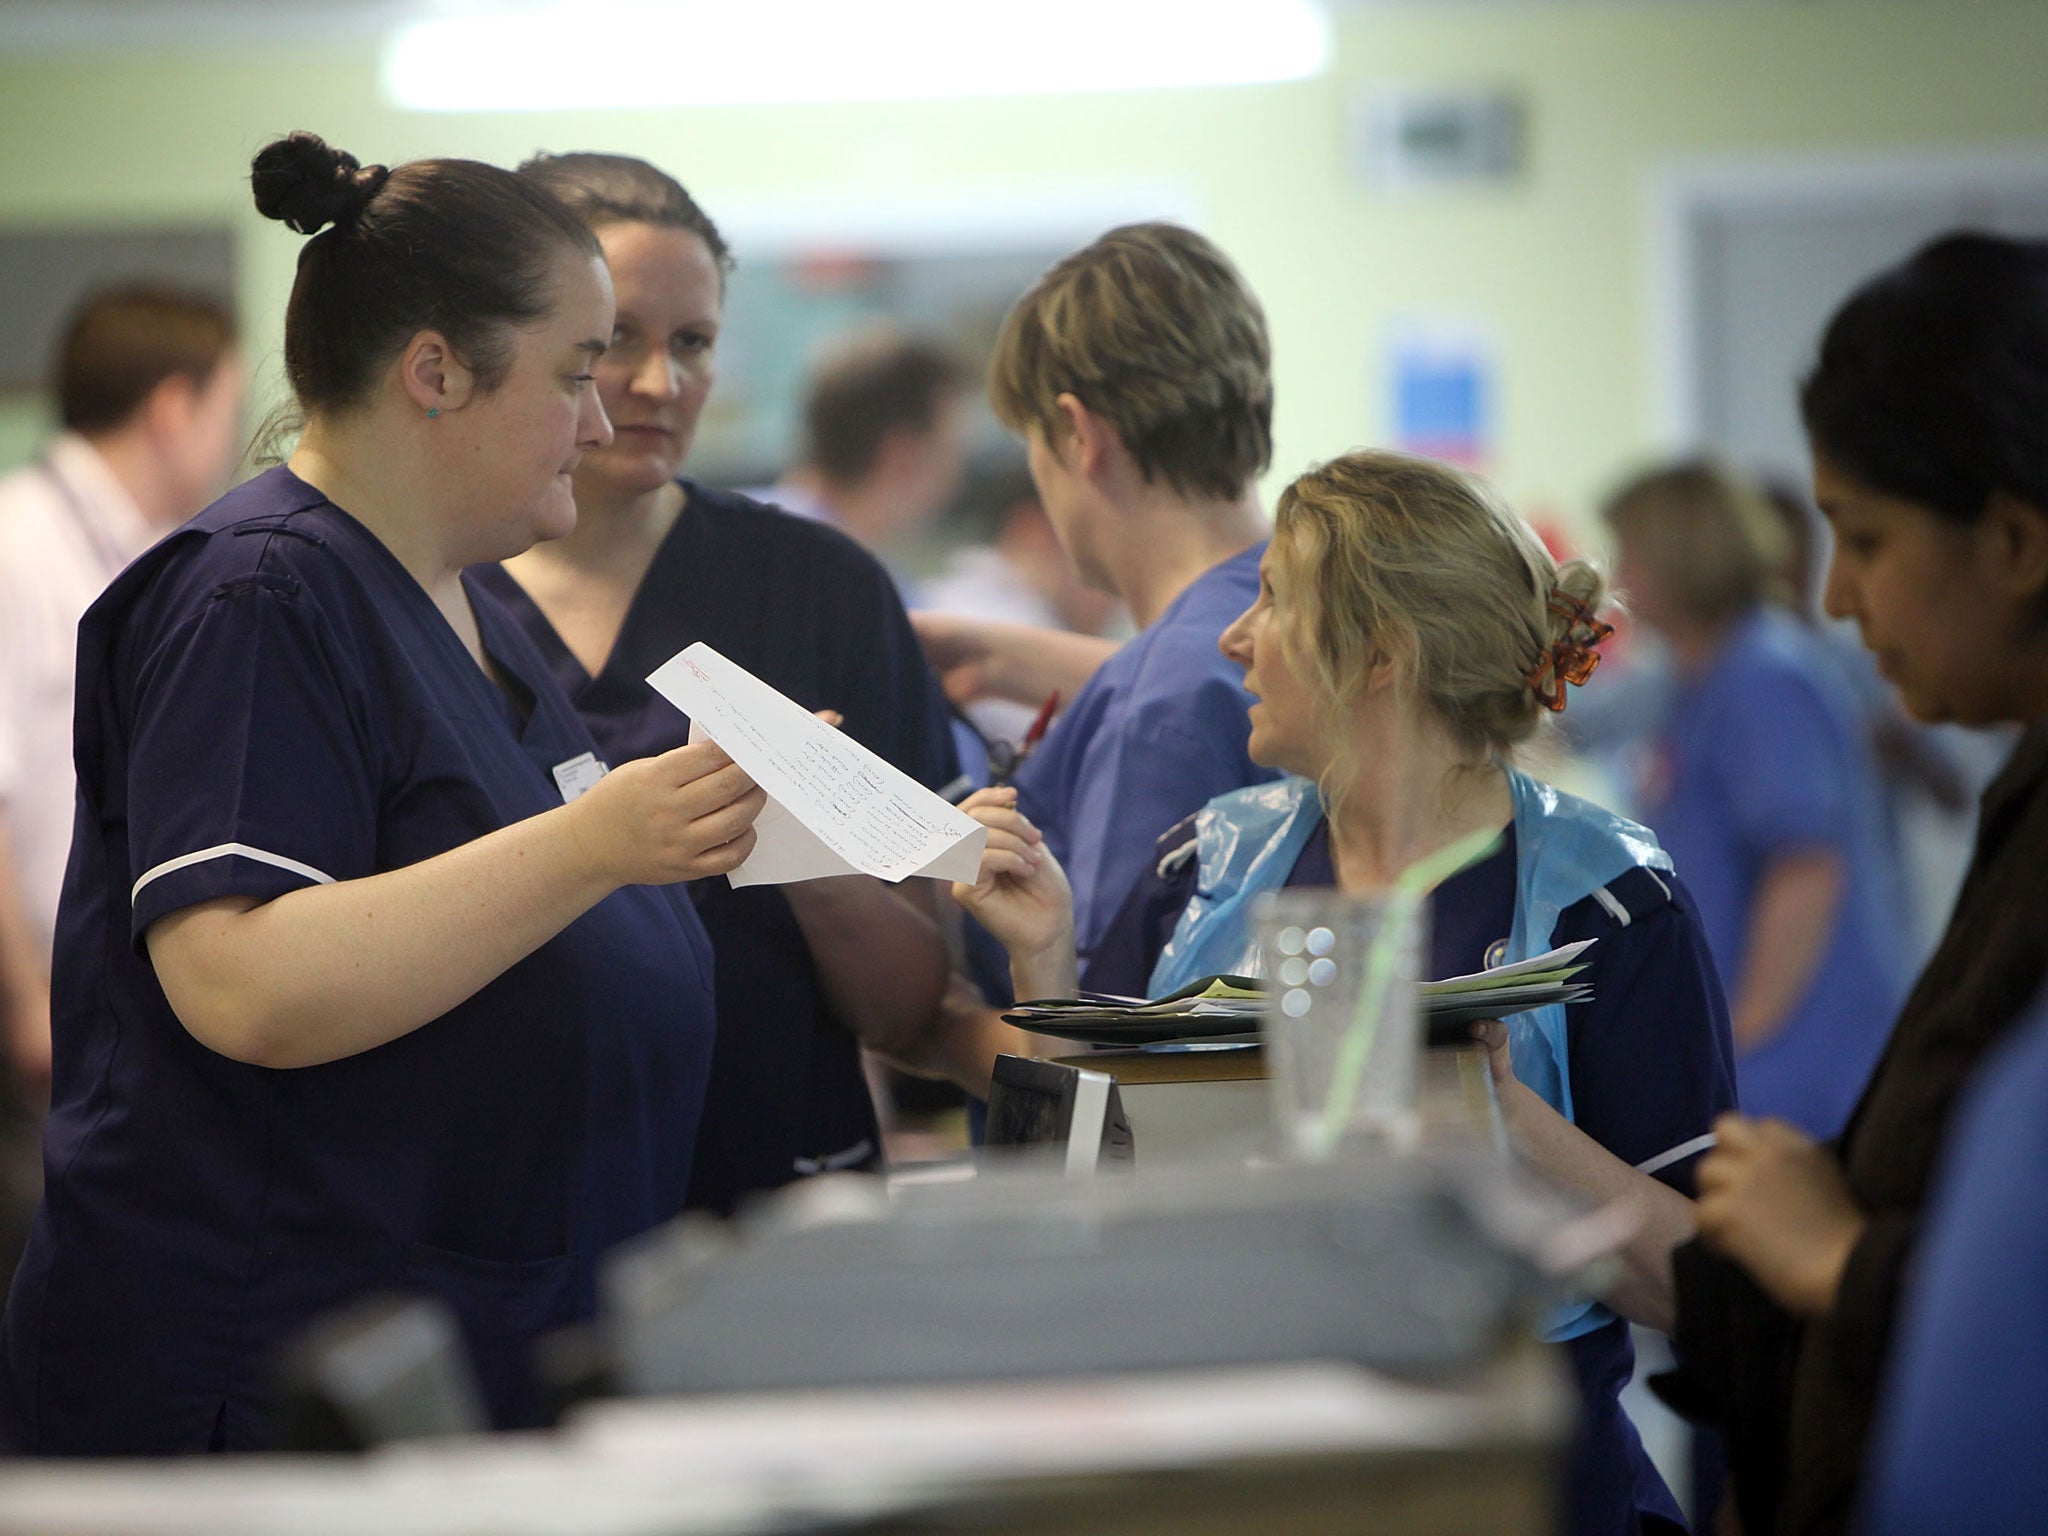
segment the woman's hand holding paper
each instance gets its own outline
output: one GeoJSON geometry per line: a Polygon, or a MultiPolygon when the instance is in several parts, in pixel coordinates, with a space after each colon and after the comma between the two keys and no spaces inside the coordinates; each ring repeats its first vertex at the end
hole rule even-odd
{"type": "Polygon", "coordinates": [[[753,823],[766,802],[765,794],[715,743],[699,742],[616,767],[574,803],[557,813],[569,817],[583,852],[593,865],[619,884],[664,884],[727,873],[744,861],[754,846],[753,823]]]}

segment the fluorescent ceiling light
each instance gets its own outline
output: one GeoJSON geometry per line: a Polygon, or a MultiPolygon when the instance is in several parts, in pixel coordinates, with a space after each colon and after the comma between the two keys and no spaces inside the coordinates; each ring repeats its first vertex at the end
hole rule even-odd
{"type": "Polygon", "coordinates": [[[825,102],[1154,89],[1281,81],[1311,77],[1327,67],[1331,25],[1320,0],[667,0],[584,0],[580,3],[463,12],[414,22],[393,32],[385,47],[381,81],[394,105],[420,111],[538,110],[825,102]]]}

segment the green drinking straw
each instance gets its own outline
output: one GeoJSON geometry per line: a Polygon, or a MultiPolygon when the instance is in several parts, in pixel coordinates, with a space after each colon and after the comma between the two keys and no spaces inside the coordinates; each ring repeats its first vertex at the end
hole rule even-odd
{"type": "Polygon", "coordinates": [[[1382,1009],[1379,1004],[1386,991],[1401,935],[1429,892],[1460,869],[1490,854],[1502,839],[1499,829],[1482,829],[1406,867],[1396,879],[1389,892],[1383,921],[1367,953],[1354,1017],[1341,1045],[1326,1104],[1316,1128],[1314,1150],[1318,1156],[1327,1156],[1334,1148],[1346,1124],[1373,1045],[1382,1009]]]}

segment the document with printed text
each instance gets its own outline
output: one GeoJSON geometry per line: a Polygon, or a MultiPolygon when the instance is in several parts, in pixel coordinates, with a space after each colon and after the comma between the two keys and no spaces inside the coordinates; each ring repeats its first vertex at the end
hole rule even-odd
{"type": "Polygon", "coordinates": [[[700,641],[675,656],[650,675],[647,682],[691,718],[691,738],[712,740],[767,793],[769,803],[755,823],[757,847],[729,877],[732,885],[777,884],[860,872],[893,882],[915,875],[972,882],[978,871],[987,830],[906,774],[700,641]]]}

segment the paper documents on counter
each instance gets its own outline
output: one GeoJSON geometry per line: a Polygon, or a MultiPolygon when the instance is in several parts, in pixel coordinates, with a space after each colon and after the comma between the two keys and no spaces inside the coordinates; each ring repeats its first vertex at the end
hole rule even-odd
{"type": "MultiPolygon", "coordinates": [[[[1004,1020],[1037,1033],[1093,1044],[1115,1046],[1166,1043],[1240,1043],[1256,1039],[1270,982],[1253,976],[1206,976],[1156,1001],[1090,992],[1075,998],[1022,1001],[1003,1014],[1004,1020]]],[[[1584,940],[1496,969],[1418,984],[1420,1007],[1432,1044],[1464,1043],[1470,1023],[1552,1005],[1578,1003],[1591,997],[1591,986],[1575,980],[1587,967],[1580,957],[1594,941],[1584,940]]]]}
{"type": "Polygon", "coordinates": [[[862,872],[893,882],[915,875],[972,882],[978,873],[986,829],[874,753],[700,641],[666,662],[646,680],[692,719],[692,739],[707,738],[717,744],[766,792],[769,802],[755,823],[757,847],[728,877],[733,886],[784,883],[862,872]]]}

